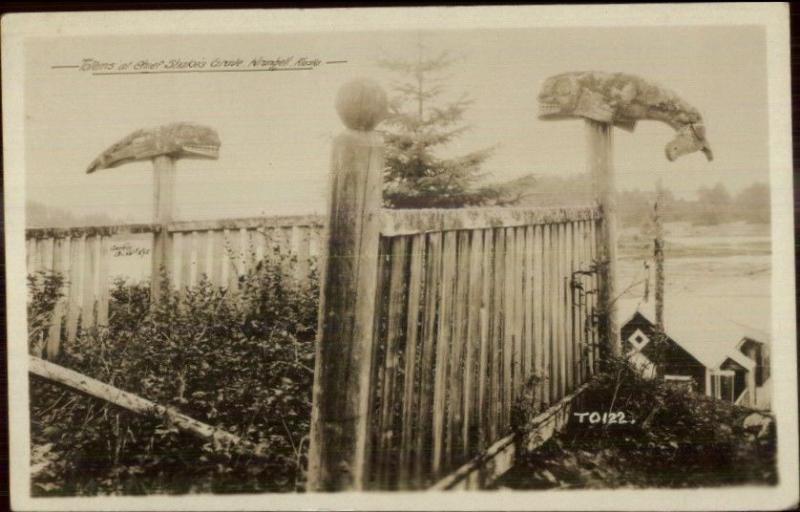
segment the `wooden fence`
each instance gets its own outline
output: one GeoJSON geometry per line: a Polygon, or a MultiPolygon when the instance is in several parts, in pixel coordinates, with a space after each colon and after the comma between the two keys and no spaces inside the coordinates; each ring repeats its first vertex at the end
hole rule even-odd
{"type": "MultiPolygon", "coordinates": [[[[309,266],[320,251],[322,218],[318,216],[294,216],[169,223],[167,228],[170,235],[170,282],[178,289],[196,284],[204,273],[212,284],[228,288],[237,286],[239,277],[251,266],[276,251],[296,257],[293,271],[297,279],[304,280],[309,274],[309,266]]],[[[113,255],[110,249],[113,241],[132,235],[154,233],[160,226],[147,224],[59,229],[43,228],[26,230],[27,270],[29,274],[45,271],[59,272],[64,278],[63,298],[57,305],[47,337],[47,356],[57,355],[62,335],[74,340],[79,328],[88,328],[107,324],[109,311],[110,265],[113,255]]]]}
{"type": "MultiPolygon", "coordinates": [[[[536,421],[550,429],[563,426],[572,401],[595,370],[601,342],[608,343],[614,324],[608,303],[613,233],[602,206],[565,209],[484,209],[389,211],[382,209],[383,139],[374,129],[386,107],[386,97],[378,85],[364,79],[344,85],[337,97],[337,109],[346,129],[333,140],[328,223],[322,281],[309,454],[308,489],[314,491],[452,488],[477,466],[493,465],[497,455],[507,459],[515,439],[512,429],[536,421]]],[[[607,132],[592,134],[603,150],[594,153],[607,155],[607,132]]],[[[604,157],[593,166],[609,170],[604,157]]],[[[602,182],[604,173],[593,174],[602,182]]]]}
{"type": "Polygon", "coordinates": [[[576,389],[593,372],[597,334],[593,318],[596,306],[597,277],[594,273],[600,217],[596,208],[565,210],[477,210],[394,213],[392,226],[383,226],[380,245],[376,338],[369,451],[368,487],[386,489],[427,487],[487,449],[492,443],[510,433],[515,406],[522,406],[528,415],[545,409],[576,389]]]}
{"type": "Polygon", "coordinates": [[[500,439],[509,445],[513,423],[521,425],[576,391],[595,371],[600,348],[599,295],[602,274],[598,270],[602,216],[598,207],[554,208],[381,211],[374,308],[374,328],[368,380],[366,438],[359,470],[362,488],[388,490],[429,488],[477,458],[500,439]]]}

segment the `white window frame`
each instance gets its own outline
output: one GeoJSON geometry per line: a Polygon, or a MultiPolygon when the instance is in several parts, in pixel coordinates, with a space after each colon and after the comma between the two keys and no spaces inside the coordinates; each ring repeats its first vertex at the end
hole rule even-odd
{"type": "Polygon", "coordinates": [[[735,385],[735,372],[732,370],[727,370],[717,369],[711,371],[711,387],[713,391],[713,397],[720,400],[725,400],[733,403],[736,397],[732,395],[736,394],[734,389],[735,385]],[[731,395],[729,399],[721,396],[721,387],[722,377],[731,377],[731,383],[730,387],[731,391],[731,395]]]}
{"type": "Polygon", "coordinates": [[[683,382],[692,380],[692,376],[682,375],[664,375],[664,380],[679,381],[683,382]]]}

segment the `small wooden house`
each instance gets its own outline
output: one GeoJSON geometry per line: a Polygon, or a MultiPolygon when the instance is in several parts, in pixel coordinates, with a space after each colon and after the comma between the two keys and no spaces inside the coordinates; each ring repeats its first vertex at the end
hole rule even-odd
{"type": "Polygon", "coordinates": [[[697,392],[742,405],[755,405],[757,361],[746,356],[738,348],[722,349],[715,347],[706,347],[712,350],[699,350],[697,345],[682,343],[666,334],[662,344],[654,343],[657,334],[655,324],[638,311],[621,327],[621,337],[623,350],[633,362],[650,375],[685,386],[697,392]]]}

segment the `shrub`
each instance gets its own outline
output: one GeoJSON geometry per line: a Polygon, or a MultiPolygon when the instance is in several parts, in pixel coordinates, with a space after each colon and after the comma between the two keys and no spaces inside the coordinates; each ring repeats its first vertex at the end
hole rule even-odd
{"type": "Polygon", "coordinates": [[[626,357],[606,357],[601,361],[602,372],[591,381],[575,405],[574,412],[624,412],[626,424],[612,424],[581,422],[573,415],[565,430],[534,452],[527,454],[503,482],[513,487],[542,488],[557,486],[574,487],[692,487],[743,484],[775,484],[776,478],[774,433],[766,438],[757,438],[743,427],[743,421],[751,410],[705,396],[659,379],[648,379],[626,357]]]}
{"type": "MultiPolygon", "coordinates": [[[[293,262],[278,253],[239,278],[238,290],[230,291],[214,286],[204,277],[195,287],[165,293],[162,301],[149,305],[149,286],[115,282],[110,298],[108,327],[81,331],[76,341],[66,343],[58,363],[252,441],[267,446],[266,455],[257,459],[216,447],[179,431],[164,421],[144,418],[39,381],[31,381],[32,440],[34,444],[33,493],[39,495],[137,494],[150,493],[291,491],[301,488],[304,476],[310,419],[316,315],[318,297],[316,272],[312,270],[309,285],[300,285],[285,271],[293,262]]],[[[34,311],[52,302],[50,293],[34,285],[34,311]]]]}

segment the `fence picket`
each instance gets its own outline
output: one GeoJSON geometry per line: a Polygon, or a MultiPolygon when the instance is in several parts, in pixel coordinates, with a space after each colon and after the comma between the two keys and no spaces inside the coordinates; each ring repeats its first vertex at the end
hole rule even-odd
{"type": "MultiPolygon", "coordinates": [[[[406,212],[381,235],[379,278],[374,304],[375,324],[372,372],[374,411],[359,472],[372,475],[370,484],[380,488],[420,489],[509,434],[512,404],[528,391],[527,383],[535,376],[531,399],[536,410],[542,410],[576,389],[595,371],[599,333],[593,319],[598,312],[599,275],[588,272],[597,262],[601,217],[596,213],[507,216],[503,222],[480,222],[470,215],[455,222],[456,214],[430,213],[436,224],[421,214],[418,223],[406,212]]],[[[183,289],[197,284],[204,273],[214,285],[238,289],[239,276],[276,251],[295,257],[294,267],[285,269],[301,280],[308,276],[312,258],[322,250],[320,225],[306,222],[239,221],[170,225],[173,286],[183,289]]],[[[57,303],[47,337],[47,357],[55,357],[61,344],[61,323],[65,321],[66,339],[74,340],[80,323],[86,329],[108,323],[110,244],[113,231],[91,230],[58,236],[26,234],[26,266],[29,272],[52,269],[65,275],[64,298],[57,303]]]]}
{"type": "Polygon", "coordinates": [[[471,448],[476,445],[477,424],[480,419],[480,408],[477,402],[479,368],[477,364],[481,343],[481,328],[482,270],[483,232],[473,230],[470,234],[469,249],[469,265],[468,276],[467,318],[466,347],[463,388],[464,388],[462,446],[461,456],[463,460],[469,457],[471,448]]]}
{"type": "Polygon", "coordinates": [[[413,446],[414,427],[419,413],[417,409],[419,403],[416,392],[418,379],[417,366],[417,350],[421,301],[425,239],[424,235],[416,235],[412,238],[409,271],[408,309],[406,331],[406,342],[404,354],[405,369],[404,374],[402,412],[402,428],[399,465],[400,471],[398,480],[404,488],[409,488],[410,476],[412,474],[411,461],[413,446]]]}
{"type": "Polygon", "coordinates": [[[442,465],[446,448],[445,441],[447,397],[447,381],[450,352],[450,346],[453,329],[453,313],[455,282],[455,270],[452,264],[456,253],[456,231],[449,231],[444,233],[444,246],[442,259],[439,263],[442,267],[442,280],[440,298],[439,321],[436,343],[436,353],[433,416],[433,448],[432,473],[437,477],[441,475],[442,465]]]}
{"type": "Polygon", "coordinates": [[[397,368],[399,361],[398,347],[403,335],[402,326],[404,315],[405,283],[404,274],[408,257],[407,248],[407,238],[401,237],[393,240],[390,247],[391,261],[390,279],[388,295],[388,320],[384,358],[384,373],[382,381],[382,391],[380,420],[381,430],[379,434],[379,453],[382,463],[379,467],[380,473],[379,477],[384,488],[389,485],[391,468],[398,462],[394,456],[394,413],[396,401],[395,395],[397,368]]]}
{"type": "Polygon", "coordinates": [[[419,426],[416,445],[415,464],[417,479],[417,486],[421,486],[428,474],[432,441],[432,389],[434,385],[433,370],[434,353],[436,344],[436,315],[438,308],[441,283],[442,233],[428,234],[428,249],[426,253],[425,290],[425,321],[423,333],[423,349],[420,367],[421,379],[420,391],[419,426]]]}

